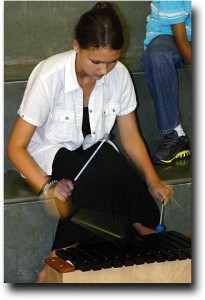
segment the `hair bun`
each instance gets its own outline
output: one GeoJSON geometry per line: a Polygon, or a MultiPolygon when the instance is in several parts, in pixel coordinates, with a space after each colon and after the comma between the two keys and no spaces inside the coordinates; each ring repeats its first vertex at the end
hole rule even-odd
{"type": "Polygon", "coordinates": [[[124,39],[122,26],[120,20],[113,7],[111,3],[99,1],[91,9],[83,14],[80,18],[75,28],[75,38],[78,42],[80,47],[83,49],[89,49],[90,47],[101,48],[108,46],[114,50],[120,50],[123,45],[124,39]]]}
{"type": "Polygon", "coordinates": [[[101,2],[97,2],[93,8],[93,10],[97,10],[108,9],[113,10],[113,9],[112,5],[108,2],[103,2],[99,1],[101,2]]]}

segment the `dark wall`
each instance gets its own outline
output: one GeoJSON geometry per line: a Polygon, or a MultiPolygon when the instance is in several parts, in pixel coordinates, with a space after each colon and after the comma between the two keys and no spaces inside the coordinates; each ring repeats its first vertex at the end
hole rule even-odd
{"type": "MultiPolygon", "coordinates": [[[[80,15],[91,8],[97,2],[93,1],[9,1],[4,3],[5,58],[5,64],[24,64],[35,63],[44,59],[54,54],[65,51],[72,48],[73,32],[74,27],[80,15]]],[[[122,21],[125,33],[126,43],[123,56],[128,57],[140,57],[143,50],[143,42],[145,34],[146,17],[149,11],[150,1],[113,1],[112,3],[119,15],[122,21]]]]}

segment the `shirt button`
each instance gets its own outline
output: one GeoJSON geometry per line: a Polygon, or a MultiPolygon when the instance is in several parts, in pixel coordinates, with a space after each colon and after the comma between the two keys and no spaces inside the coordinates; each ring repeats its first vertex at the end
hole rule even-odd
{"type": "Polygon", "coordinates": [[[92,109],[90,109],[89,112],[92,113],[92,109]]]}
{"type": "Polygon", "coordinates": [[[115,112],[115,109],[112,109],[113,112],[115,112]]]}
{"type": "Polygon", "coordinates": [[[67,120],[69,120],[69,117],[67,116],[64,118],[67,120]]]}
{"type": "Polygon", "coordinates": [[[95,136],[96,132],[95,131],[92,132],[95,136]]]}

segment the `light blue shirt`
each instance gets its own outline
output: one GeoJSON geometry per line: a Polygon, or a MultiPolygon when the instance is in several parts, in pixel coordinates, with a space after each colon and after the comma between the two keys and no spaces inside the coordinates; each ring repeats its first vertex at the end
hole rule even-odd
{"type": "Polygon", "coordinates": [[[144,48],[152,41],[152,39],[159,35],[167,34],[172,35],[171,25],[182,23],[185,23],[188,40],[191,41],[191,1],[153,1],[151,4],[151,12],[149,16],[148,14],[147,20],[146,33],[146,37],[144,41],[144,48]]]}

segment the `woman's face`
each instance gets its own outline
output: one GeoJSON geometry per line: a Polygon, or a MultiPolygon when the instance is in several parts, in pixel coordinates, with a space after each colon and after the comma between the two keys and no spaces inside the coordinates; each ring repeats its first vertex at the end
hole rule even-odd
{"type": "Polygon", "coordinates": [[[91,79],[98,80],[111,71],[115,66],[120,56],[120,50],[114,50],[107,46],[103,48],[97,48],[93,47],[88,49],[81,49],[78,43],[75,39],[73,46],[77,53],[76,66],[76,70],[77,74],[86,75],[88,75],[91,79]]]}

